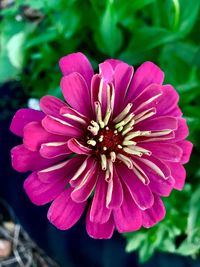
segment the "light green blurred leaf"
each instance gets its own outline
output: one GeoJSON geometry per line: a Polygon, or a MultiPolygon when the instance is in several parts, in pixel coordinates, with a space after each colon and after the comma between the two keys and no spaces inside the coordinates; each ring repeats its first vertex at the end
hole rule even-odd
{"type": "Polygon", "coordinates": [[[185,0],[179,0],[180,4],[180,21],[179,32],[181,32],[185,35],[189,33],[191,30],[198,16],[200,5],[200,1],[198,0],[189,0],[191,1],[185,0]]]}
{"type": "Polygon", "coordinates": [[[120,54],[120,58],[125,59],[133,58],[134,62],[138,57],[141,62],[142,56],[143,58],[145,54],[146,60],[149,58],[150,59],[151,54],[150,50],[157,48],[165,44],[167,44],[179,39],[181,37],[181,33],[175,33],[170,31],[163,28],[155,27],[147,27],[147,26],[137,30],[132,38],[131,42],[130,42],[128,47],[125,51],[120,54]]]}
{"type": "Polygon", "coordinates": [[[25,33],[23,32],[19,32],[11,37],[7,44],[8,58],[9,56],[10,61],[15,68],[20,69],[22,68],[23,64],[23,47],[25,39],[25,33]]]}
{"type": "Polygon", "coordinates": [[[145,239],[146,238],[146,234],[142,232],[135,232],[137,233],[133,233],[131,236],[131,238],[127,236],[128,238],[128,242],[126,246],[126,250],[127,252],[131,252],[136,250],[140,247],[142,243],[145,239]]]}
{"type": "Polygon", "coordinates": [[[95,36],[95,40],[96,44],[100,51],[110,56],[114,56],[117,51],[119,50],[122,45],[123,39],[121,31],[118,27],[117,24],[117,18],[115,9],[114,5],[112,1],[108,1],[108,4],[104,13],[100,21],[100,23],[99,27],[96,32],[95,36]]]}
{"type": "Polygon", "coordinates": [[[25,47],[25,49],[30,48],[34,46],[38,46],[45,43],[55,40],[57,38],[58,34],[55,28],[49,29],[48,30],[48,31],[39,35],[33,35],[33,37],[30,37],[29,40],[27,40],[25,47]]]}
{"type": "Polygon", "coordinates": [[[187,239],[183,241],[181,245],[178,249],[177,252],[180,254],[185,256],[194,255],[200,251],[200,228],[195,228],[194,230],[193,228],[192,234],[187,239]]]}
{"type": "Polygon", "coordinates": [[[193,194],[191,199],[190,202],[190,206],[188,218],[187,233],[190,236],[194,235],[193,232],[198,226],[199,228],[199,233],[198,231],[199,237],[199,248],[200,246],[200,187],[198,188],[197,188],[193,194]]]}

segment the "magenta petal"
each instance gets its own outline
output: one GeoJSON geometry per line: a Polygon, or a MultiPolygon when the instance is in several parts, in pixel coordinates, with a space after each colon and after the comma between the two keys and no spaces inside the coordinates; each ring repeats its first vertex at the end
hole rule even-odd
{"type": "Polygon", "coordinates": [[[122,106],[122,101],[124,101],[124,99],[132,79],[134,71],[133,67],[125,63],[121,63],[116,66],[116,67],[114,75],[114,79],[115,95],[114,111],[114,115],[118,115],[117,114],[119,111],[121,104],[122,106]]]}
{"type": "Polygon", "coordinates": [[[164,79],[164,74],[158,66],[151,62],[144,62],[137,70],[134,75],[126,98],[126,102],[132,102],[132,100],[138,96],[146,87],[153,83],[158,84],[162,84],[164,79]]]}
{"type": "Polygon", "coordinates": [[[86,178],[82,180],[80,184],[76,187],[74,189],[71,194],[71,198],[76,202],[82,202],[87,200],[91,194],[96,184],[97,179],[97,175],[98,169],[95,163],[95,165],[91,170],[86,178]]]}
{"type": "Polygon", "coordinates": [[[100,239],[108,239],[112,237],[114,229],[114,225],[112,217],[110,215],[110,219],[106,222],[101,224],[97,223],[94,222],[90,220],[90,210],[88,210],[86,218],[86,229],[89,236],[93,238],[100,239]]]}
{"type": "MultiPolygon", "coordinates": [[[[170,177],[166,180],[157,175],[151,175],[150,177],[149,175],[150,184],[149,182],[149,187],[153,193],[154,193],[160,196],[169,196],[174,186],[175,182],[175,180],[171,177],[170,177]]],[[[148,175],[147,171],[146,174],[148,175]]]]}
{"type": "MultiPolygon", "coordinates": [[[[150,168],[152,172],[156,173],[161,177],[164,179],[168,179],[171,175],[170,169],[169,168],[164,161],[154,157],[155,156],[144,156],[140,158],[138,158],[134,157],[134,160],[140,164],[145,164],[142,166],[145,166],[145,165],[150,168]]],[[[144,168],[146,167],[142,167],[144,168]]]]}
{"type": "Polygon", "coordinates": [[[12,165],[14,169],[20,172],[32,171],[39,170],[45,168],[46,168],[60,160],[60,158],[54,159],[48,160],[50,159],[44,159],[43,156],[42,158],[38,152],[34,152],[29,150],[24,147],[24,145],[19,145],[15,147],[11,150],[12,165]]]}
{"type": "Polygon", "coordinates": [[[157,106],[157,115],[162,116],[166,115],[170,116],[174,116],[177,115],[181,116],[182,114],[178,108],[179,95],[178,94],[174,88],[170,85],[165,85],[163,86],[162,87],[162,95],[159,100],[159,102],[157,106]]]}
{"type": "Polygon", "coordinates": [[[23,130],[25,125],[33,121],[35,121],[40,122],[44,117],[45,116],[43,112],[32,109],[25,108],[23,109],[19,109],[15,114],[13,118],[10,126],[10,130],[15,134],[21,137],[23,137],[23,130]]]}
{"type": "Polygon", "coordinates": [[[171,142],[175,142],[183,140],[187,137],[189,133],[187,123],[185,119],[181,118],[177,118],[178,126],[176,131],[175,129],[175,135],[174,139],[170,140],[171,142]]]}
{"type": "Polygon", "coordinates": [[[60,116],[61,114],[63,119],[64,117],[64,120],[70,124],[71,124],[76,127],[80,128],[84,126],[84,127],[88,125],[89,123],[89,122],[88,118],[83,115],[77,111],[67,106],[65,106],[60,109],[60,116]]]}
{"type": "Polygon", "coordinates": [[[51,223],[59,229],[62,230],[66,230],[72,227],[80,218],[85,208],[86,204],[86,202],[78,203],[74,202],[71,198],[70,196],[72,189],[68,188],[56,198],[51,205],[48,211],[48,218],[51,223]]]}
{"type": "Polygon", "coordinates": [[[37,151],[39,150],[42,143],[54,142],[59,141],[67,141],[67,137],[56,135],[50,133],[45,130],[42,126],[40,122],[29,122],[24,128],[24,135],[23,142],[26,147],[30,150],[33,151],[37,151]]]}
{"type": "Polygon", "coordinates": [[[60,67],[62,72],[64,76],[68,75],[74,72],[76,72],[83,76],[89,88],[90,88],[90,84],[92,77],[94,73],[92,67],[90,63],[85,55],[79,52],[78,53],[74,53],[61,58],[59,62],[60,67]]]}
{"type": "Polygon", "coordinates": [[[179,162],[182,157],[183,151],[182,153],[182,149],[179,146],[175,144],[154,142],[148,142],[150,143],[146,143],[140,144],[141,147],[151,151],[153,156],[162,160],[170,161],[175,162],[179,162]]]}
{"type": "Polygon", "coordinates": [[[139,129],[143,131],[154,131],[171,130],[176,130],[178,126],[177,118],[165,116],[163,117],[157,117],[152,119],[148,119],[140,122],[137,124],[136,123],[135,129],[137,130],[139,129]]]}
{"type": "Polygon", "coordinates": [[[102,170],[99,174],[97,184],[95,189],[94,196],[92,202],[90,213],[90,220],[95,223],[99,223],[102,224],[108,221],[109,218],[111,213],[111,209],[108,209],[106,206],[106,199],[107,187],[107,183],[105,180],[105,174],[102,170]]]}
{"type": "Polygon", "coordinates": [[[146,210],[142,212],[143,220],[143,225],[145,228],[149,228],[151,227],[160,221],[165,217],[165,212],[166,214],[165,208],[161,199],[156,195],[154,195],[154,204],[151,208],[146,210]]]}
{"type": "Polygon", "coordinates": [[[71,151],[78,154],[84,154],[88,155],[92,153],[93,151],[92,149],[87,147],[82,144],[77,140],[74,138],[70,139],[68,142],[68,146],[71,151]]]}
{"type": "Polygon", "coordinates": [[[27,194],[32,202],[37,205],[43,205],[48,203],[55,199],[64,189],[67,183],[65,179],[57,180],[53,181],[55,182],[47,183],[43,183],[39,180],[37,175],[36,172],[34,172],[25,180],[24,184],[24,188],[27,194]]]}
{"type": "Polygon", "coordinates": [[[102,75],[97,74],[93,76],[91,84],[91,104],[94,112],[95,110],[95,102],[98,101],[100,102],[102,110],[102,114],[104,117],[107,107],[107,86],[111,86],[100,76],[102,75]]]}
{"type": "Polygon", "coordinates": [[[115,70],[116,66],[121,63],[125,63],[124,62],[117,59],[108,59],[104,61],[107,62],[112,66],[113,70],[115,70]]]}
{"type": "Polygon", "coordinates": [[[63,178],[65,178],[67,183],[73,176],[82,163],[84,162],[85,158],[84,156],[78,156],[58,164],[50,166],[51,167],[42,170],[37,173],[38,174],[38,178],[44,183],[49,183],[54,182],[63,178]]]}
{"type": "Polygon", "coordinates": [[[135,202],[140,209],[143,210],[150,208],[153,205],[154,201],[153,195],[148,186],[149,185],[144,185],[134,173],[134,172],[123,165],[119,165],[117,168],[117,171],[121,179],[125,183],[135,202]]]}
{"type": "Polygon", "coordinates": [[[157,102],[160,97],[161,97],[162,93],[162,89],[161,85],[156,84],[152,84],[147,87],[132,101],[133,105],[133,111],[135,114],[139,110],[140,112],[149,108],[148,105],[150,102],[154,102],[154,99],[157,99],[157,102]]]}
{"type": "Polygon", "coordinates": [[[182,140],[184,141],[181,141],[177,143],[176,144],[181,148],[183,152],[182,156],[180,160],[181,163],[184,164],[188,162],[190,158],[193,146],[193,145],[190,141],[186,140],[182,140]]]}
{"type": "MultiPolygon", "coordinates": [[[[150,167],[145,164],[142,161],[135,159],[134,160],[145,173],[147,176],[149,180],[149,184],[148,185],[150,189],[152,192],[162,196],[168,196],[172,190],[175,182],[174,179],[170,176],[170,169],[167,164],[163,165],[165,164],[161,165],[164,166],[166,170],[167,171],[163,170],[166,176],[167,176],[167,180],[162,177],[154,170],[150,167]]],[[[160,163],[159,166],[161,167],[160,163]]]]}
{"type": "Polygon", "coordinates": [[[95,110],[95,102],[98,101],[102,104],[101,105],[103,116],[104,116],[106,111],[107,105],[107,85],[108,85],[106,81],[104,81],[102,77],[98,74],[97,74],[93,76],[91,84],[91,102],[93,110],[94,112],[95,110]]]}
{"type": "Polygon", "coordinates": [[[166,163],[170,169],[171,173],[171,175],[175,181],[174,188],[178,190],[182,190],[184,186],[186,177],[186,171],[185,169],[181,164],[177,163],[168,162],[166,163]]]}
{"type": "Polygon", "coordinates": [[[112,82],[113,80],[113,76],[114,72],[112,67],[109,62],[104,62],[100,64],[99,65],[99,72],[104,81],[108,82],[112,82]]]}
{"type": "Polygon", "coordinates": [[[111,209],[116,209],[120,207],[122,203],[123,199],[123,192],[121,183],[118,175],[115,168],[114,167],[113,174],[113,179],[110,179],[112,180],[108,182],[107,192],[106,201],[106,206],[111,209]]]}
{"type": "Polygon", "coordinates": [[[124,186],[123,188],[124,194],[124,196],[122,204],[120,208],[113,211],[114,221],[117,229],[120,233],[127,232],[135,231],[139,229],[141,229],[140,228],[142,224],[142,215],[141,211],[135,203],[128,189],[124,186]]]}
{"type": "Polygon", "coordinates": [[[50,143],[46,143],[42,144],[40,149],[39,152],[42,157],[49,159],[54,158],[60,156],[68,155],[72,153],[72,152],[68,147],[67,142],[48,142],[50,143]]]}
{"type": "MultiPolygon", "coordinates": [[[[87,156],[83,162],[77,170],[73,177],[71,178],[70,183],[72,187],[76,187],[80,185],[86,179],[87,179],[90,174],[91,173],[92,173],[95,168],[96,170],[96,158],[92,156],[87,156]]],[[[80,155],[78,156],[80,157],[80,155]]],[[[81,156],[83,157],[82,155],[81,156]]]]}
{"type": "Polygon", "coordinates": [[[82,131],[79,129],[62,120],[55,117],[50,116],[46,116],[42,121],[42,125],[46,130],[47,131],[53,134],[61,135],[66,136],[79,137],[82,135],[82,131]]]}
{"type": "Polygon", "coordinates": [[[90,97],[89,88],[81,75],[77,73],[71,73],[71,74],[62,78],[60,86],[61,86],[63,94],[65,98],[65,99],[70,106],[82,114],[88,116],[86,117],[91,116],[91,108],[90,97]]]}
{"type": "Polygon", "coordinates": [[[43,112],[47,115],[55,116],[61,118],[60,114],[60,110],[62,106],[63,107],[67,105],[61,100],[56,97],[48,95],[45,96],[43,96],[40,100],[40,107],[43,112]]]}

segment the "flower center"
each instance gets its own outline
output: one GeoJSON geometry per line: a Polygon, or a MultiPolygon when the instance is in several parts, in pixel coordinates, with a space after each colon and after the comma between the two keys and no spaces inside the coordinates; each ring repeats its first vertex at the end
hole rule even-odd
{"type": "MultiPolygon", "coordinates": [[[[133,169],[135,168],[132,159],[132,155],[140,157],[144,154],[149,155],[151,154],[151,152],[137,145],[136,139],[135,138],[148,136],[151,133],[148,131],[134,131],[133,129],[136,122],[142,118],[143,114],[139,117],[130,112],[132,105],[130,102],[121,113],[113,119],[111,117],[113,109],[108,108],[103,118],[102,114],[101,103],[96,101],[96,121],[92,120],[87,128],[88,129],[87,140],[87,144],[91,148],[93,148],[94,153],[99,159],[101,163],[102,169],[106,171],[105,174],[105,178],[108,182],[112,178],[113,174],[113,163],[117,160],[124,163],[128,168],[133,169]]],[[[111,108],[111,102],[109,106],[111,108]]]]}
{"type": "Polygon", "coordinates": [[[97,156],[101,154],[106,154],[104,155],[108,156],[113,152],[117,153],[122,147],[123,138],[122,134],[117,131],[113,126],[108,127],[107,125],[105,128],[99,130],[98,134],[96,136],[92,136],[91,139],[90,139],[89,135],[88,138],[89,139],[87,143],[92,146],[93,144],[94,152],[97,156]]]}
{"type": "MultiPolygon", "coordinates": [[[[135,173],[143,183],[147,183],[148,180],[144,173],[134,161],[134,157],[141,157],[145,155],[151,156],[151,151],[147,150],[140,146],[141,139],[152,138],[169,134],[171,132],[166,130],[160,131],[140,131],[134,129],[136,124],[153,116],[156,112],[155,108],[143,109],[143,104],[137,108],[137,116],[132,112],[131,112],[133,104],[128,102],[127,106],[115,117],[113,116],[114,110],[114,88],[112,84],[107,85],[106,111],[105,108],[105,98],[103,101],[100,93],[98,96],[98,100],[94,102],[94,108],[96,116],[96,119],[91,121],[87,128],[86,142],[89,147],[93,149],[93,153],[99,160],[101,164],[101,168],[105,171],[105,178],[107,182],[113,179],[113,163],[117,161],[121,162],[134,171],[135,173]],[[138,112],[139,108],[141,108],[141,112],[138,112]]],[[[155,100],[154,96],[149,102],[155,100]]]]}

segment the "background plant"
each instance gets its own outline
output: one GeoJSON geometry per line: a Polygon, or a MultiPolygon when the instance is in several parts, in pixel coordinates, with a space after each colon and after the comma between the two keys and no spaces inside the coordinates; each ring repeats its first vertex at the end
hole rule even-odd
{"type": "Polygon", "coordinates": [[[46,94],[61,96],[59,84],[61,76],[58,66],[58,60],[62,56],[75,51],[82,51],[87,55],[96,69],[98,63],[109,57],[119,58],[136,67],[148,59],[158,64],[165,72],[165,83],[170,83],[176,88],[180,95],[180,105],[189,125],[190,133],[189,139],[195,144],[191,161],[187,166],[187,184],[182,192],[174,191],[169,198],[164,199],[167,211],[166,219],[150,230],[143,229],[137,232],[126,234],[127,244],[126,250],[130,252],[138,249],[141,262],[146,260],[157,250],[189,255],[196,257],[200,251],[200,165],[200,143],[199,139],[200,119],[200,63],[200,0],[138,0],[130,1],[110,0],[106,1],[90,0],[79,1],[71,0],[14,0],[9,6],[5,0],[2,3],[0,27],[0,42],[1,46],[0,55],[0,82],[3,83],[8,80],[19,80],[25,93],[28,97],[38,98],[46,94]]]}

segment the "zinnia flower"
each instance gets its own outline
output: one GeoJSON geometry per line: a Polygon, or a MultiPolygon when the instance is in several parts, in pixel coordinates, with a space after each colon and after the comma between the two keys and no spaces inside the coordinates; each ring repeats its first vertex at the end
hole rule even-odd
{"type": "Polygon", "coordinates": [[[76,223],[87,207],[86,228],[89,235],[95,238],[111,238],[115,227],[119,232],[135,231],[143,227],[149,228],[164,218],[165,209],[160,196],[168,196],[173,188],[180,190],[183,188],[186,174],[182,164],[188,162],[192,148],[192,144],[184,139],[188,136],[188,129],[186,123],[178,106],[179,95],[171,85],[163,85],[164,74],[153,62],[145,62],[134,72],[133,67],[119,60],[109,59],[99,65],[99,73],[95,75],[87,58],[82,53],[74,53],[60,59],[60,67],[64,76],[61,81],[61,87],[66,103],[52,96],[44,96],[40,101],[41,112],[31,109],[20,109],[15,115],[11,124],[11,131],[17,135],[23,137],[23,144],[12,149],[12,164],[16,170],[22,172],[31,171],[30,176],[25,180],[24,188],[31,201],[37,205],[42,205],[53,201],[48,212],[48,220],[58,228],[64,230],[70,228],[76,223]]]}

